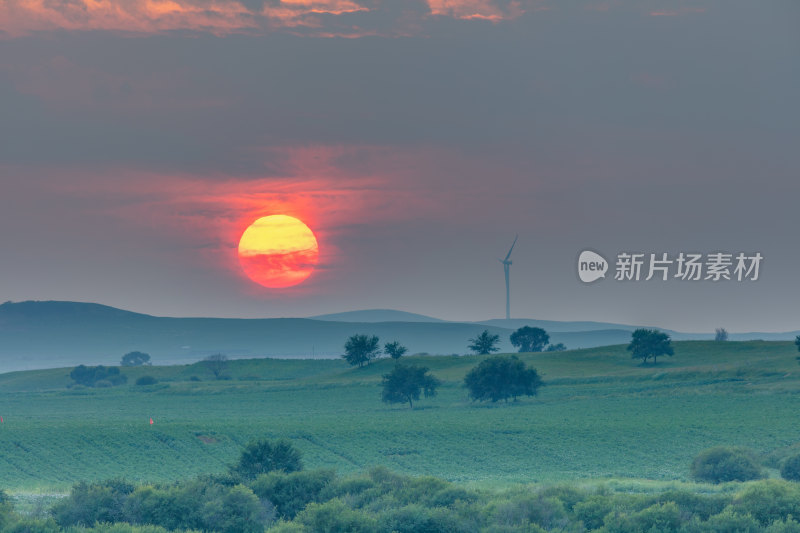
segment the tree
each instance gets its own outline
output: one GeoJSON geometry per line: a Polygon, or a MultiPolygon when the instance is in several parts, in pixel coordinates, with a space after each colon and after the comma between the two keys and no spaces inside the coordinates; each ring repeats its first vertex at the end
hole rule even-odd
{"type": "Polygon", "coordinates": [[[654,360],[656,365],[658,356],[666,355],[671,356],[675,354],[671,344],[670,336],[655,329],[649,329],[641,328],[634,331],[632,335],[632,341],[626,349],[632,352],[632,358],[637,359],[641,359],[644,365],[651,356],[654,360]]]}
{"type": "Polygon", "coordinates": [[[547,347],[545,351],[550,352],[556,352],[565,351],[567,350],[566,346],[562,343],[559,343],[555,344],[551,344],[547,347]]]}
{"type": "Polygon", "coordinates": [[[115,367],[107,367],[102,365],[96,366],[91,366],[79,365],[70,372],[70,377],[78,384],[89,387],[122,385],[127,382],[127,376],[121,374],[119,368],[115,367]]]}
{"type": "Polygon", "coordinates": [[[228,368],[228,358],[225,354],[218,353],[206,357],[203,361],[204,366],[210,370],[216,379],[222,379],[227,374],[228,368]]]}
{"type": "Polygon", "coordinates": [[[389,343],[384,344],[384,352],[396,361],[400,359],[407,351],[407,348],[401,345],[398,341],[396,341],[389,343]]]}
{"type": "Polygon", "coordinates": [[[512,345],[519,348],[519,352],[541,352],[549,342],[549,336],[544,329],[536,327],[525,326],[518,329],[510,335],[510,340],[512,345]]]}
{"type": "Polygon", "coordinates": [[[691,465],[691,475],[695,480],[714,483],[719,483],[733,481],[745,481],[757,479],[763,477],[761,469],[749,451],[737,448],[716,447],[705,450],[696,456],[691,465]]]}
{"type": "Polygon", "coordinates": [[[723,328],[716,328],[715,333],[715,341],[721,342],[723,341],[727,341],[729,336],[727,330],[723,328]]]}
{"type": "Polygon", "coordinates": [[[794,342],[797,347],[798,351],[800,351],[800,335],[798,335],[795,340],[794,342]]]}
{"type": "Polygon", "coordinates": [[[276,471],[281,471],[288,473],[302,470],[301,453],[290,442],[283,440],[272,442],[265,439],[249,442],[243,451],[236,465],[231,468],[232,473],[248,481],[255,479],[258,475],[276,471]]]}
{"type": "Polygon", "coordinates": [[[781,478],[792,481],[800,481],[800,454],[795,454],[785,459],[781,466],[780,470],[781,478]]]}
{"type": "Polygon", "coordinates": [[[361,367],[369,362],[380,354],[379,339],[377,336],[372,336],[357,334],[350,336],[345,345],[345,353],[342,357],[350,364],[354,366],[357,365],[361,367]]]}
{"type": "Polygon", "coordinates": [[[383,375],[382,384],[382,400],[387,403],[408,403],[413,410],[413,401],[418,400],[422,391],[425,397],[431,397],[436,395],[436,389],[440,385],[440,381],[432,375],[428,374],[428,368],[415,365],[398,364],[389,374],[383,375]]]}
{"type": "Polygon", "coordinates": [[[149,354],[137,351],[133,351],[125,354],[121,360],[121,366],[135,366],[150,365],[150,359],[151,359],[149,354]]]}
{"type": "Polygon", "coordinates": [[[496,346],[499,341],[499,335],[493,335],[488,332],[488,330],[484,330],[481,334],[474,338],[469,339],[470,343],[468,348],[477,354],[486,355],[499,351],[500,350],[496,346]]]}
{"type": "Polygon", "coordinates": [[[490,400],[494,402],[501,400],[507,401],[509,397],[516,400],[519,395],[535,396],[543,382],[535,369],[526,367],[525,363],[516,356],[494,356],[484,360],[466,374],[464,382],[469,391],[470,398],[474,400],[490,400]]]}

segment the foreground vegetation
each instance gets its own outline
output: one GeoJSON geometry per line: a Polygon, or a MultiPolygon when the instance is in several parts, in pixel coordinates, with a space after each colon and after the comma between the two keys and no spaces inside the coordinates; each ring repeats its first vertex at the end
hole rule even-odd
{"type": "Polygon", "coordinates": [[[800,515],[800,485],[776,480],[726,484],[715,489],[676,483],[653,491],[631,486],[616,487],[611,484],[567,484],[520,486],[498,491],[469,489],[436,478],[402,476],[379,467],[360,475],[341,477],[331,470],[267,473],[245,482],[232,475],[207,476],[179,483],[134,486],[119,480],[91,484],[79,483],[68,496],[37,516],[21,516],[13,511],[6,497],[0,505],[0,523],[3,531],[145,533],[194,530],[227,533],[293,532],[390,533],[566,532],[641,533],[718,533],[722,532],[769,533],[800,533],[800,524],[792,517],[800,515]]]}
{"type": "Polygon", "coordinates": [[[435,476],[468,487],[501,488],[516,484],[566,481],[647,479],[662,482],[691,480],[690,464],[700,451],[720,445],[749,448],[768,477],[778,477],[783,461],[800,447],[800,427],[796,422],[800,404],[800,367],[795,359],[798,349],[790,342],[673,342],[675,355],[656,364],[637,365],[624,345],[593,349],[518,355],[525,364],[536,369],[544,384],[535,397],[494,404],[470,401],[463,377],[486,356],[440,357],[403,356],[401,361],[426,367],[441,382],[436,395],[409,409],[408,404],[388,405],[381,401],[381,379],[396,366],[388,357],[354,369],[342,360],[230,360],[224,379],[217,379],[206,365],[124,367],[126,383],[106,388],[72,386],[71,368],[0,374],[0,450],[0,480],[15,495],[68,490],[75,481],[99,481],[122,477],[134,483],[170,482],[203,474],[225,473],[245,444],[256,437],[290,439],[303,453],[307,468],[332,468],[345,477],[381,464],[401,474],[435,476]]]}

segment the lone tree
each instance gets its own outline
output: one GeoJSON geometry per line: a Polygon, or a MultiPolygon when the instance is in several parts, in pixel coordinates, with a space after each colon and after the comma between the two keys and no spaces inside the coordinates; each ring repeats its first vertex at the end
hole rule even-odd
{"type": "Polygon", "coordinates": [[[203,361],[204,366],[213,374],[216,379],[222,379],[227,374],[228,368],[228,357],[223,354],[214,354],[205,358],[203,361]]]}
{"type": "Polygon", "coordinates": [[[698,481],[714,483],[720,483],[732,481],[748,481],[764,477],[761,467],[750,452],[741,448],[715,447],[703,451],[694,458],[690,468],[692,478],[698,481]]]}
{"type": "Polygon", "coordinates": [[[390,373],[383,375],[382,384],[382,400],[387,403],[408,403],[413,410],[413,401],[419,400],[420,394],[424,392],[424,397],[431,397],[436,395],[436,389],[440,385],[440,381],[432,375],[428,374],[428,368],[414,365],[397,364],[390,373]]]}
{"type": "Polygon", "coordinates": [[[672,356],[674,353],[669,335],[654,329],[639,328],[632,333],[632,339],[626,350],[632,352],[632,358],[641,360],[644,365],[651,356],[656,364],[657,362],[657,357],[663,355],[672,356]]]}
{"type": "Polygon", "coordinates": [[[239,476],[245,480],[254,480],[258,475],[275,471],[281,471],[288,473],[302,470],[301,454],[290,442],[283,440],[274,442],[264,439],[249,442],[243,451],[236,465],[231,468],[232,473],[239,476]]]}
{"type": "Polygon", "coordinates": [[[727,341],[729,336],[727,330],[723,328],[716,328],[715,333],[715,341],[721,342],[723,341],[727,341]]]}
{"type": "Polygon", "coordinates": [[[139,351],[132,351],[124,355],[121,360],[121,366],[131,367],[136,366],[150,365],[150,355],[139,351]]]}
{"type": "Polygon", "coordinates": [[[396,361],[400,359],[407,351],[407,348],[399,343],[398,340],[390,343],[386,343],[384,346],[384,352],[396,361]]]}
{"type": "Polygon", "coordinates": [[[351,365],[362,367],[380,354],[379,339],[377,336],[372,336],[357,334],[350,337],[344,345],[345,353],[342,357],[351,365]]]}
{"type": "Polygon", "coordinates": [[[544,329],[536,327],[525,326],[518,329],[510,335],[510,340],[513,346],[519,348],[519,352],[541,352],[548,344],[550,340],[549,336],[544,329]]]}
{"type": "Polygon", "coordinates": [[[493,335],[488,332],[488,330],[484,330],[481,334],[474,338],[469,339],[470,343],[468,347],[471,350],[476,354],[485,355],[499,351],[496,345],[499,341],[499,335],[493,335]]]}
{"type": "Polygon", "coordinates": [[[535,369],[526,367],[525,363],[516,356],[495,356],[486,359],[469,371],[465,377],[464,382],[469,391],[470,399],[479,401],[488,400],[495,402],[499,400],[507,401],[509,397],[515,399],[522,395],[535,396],[543,382],[535,369]]]}

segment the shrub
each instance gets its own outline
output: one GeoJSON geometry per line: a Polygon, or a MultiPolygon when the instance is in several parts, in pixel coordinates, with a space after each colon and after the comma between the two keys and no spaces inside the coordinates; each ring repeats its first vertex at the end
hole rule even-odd
{"type": "Polygon", "coordinates": [[[547,486],[538,491],[539,497],[547,497],[559,499],[568,511],[572,511],[576,504],[586,500],[591,496],[597,495],[594,492],[590,493],[578,487],[567,484],[556,484],[558,485],[547,486]]]}
{"type": "Polygon", "coordinates": [[[337,497],[346,498],[350,501],[363,494],[374,489],[375,485],[372,479],[361,476],[359,477],[345,479],[335,482],[328,486],[324,492],[323,499],[332,499],[337,497]]]}
{"type": "Polygon", "coordinates": [[[765,533],[800,533],[800,522],[798,522],[791,517],[787,517],[787,520],[781,520],[773,522],[770,526],[765,529],[765,533]]]}
{"type": "Polygon", "coordinates": [[[0,490],[0,528],[13,521],[14,515],[13,508],[13,504],[11,499],[4,490],[0,490]]]}
{"type": "Polygon", "coordinates": [[[248,444],[243,451],[237,464],[232,468],[231,473],[235,474],[246,480],[254,480],[258,475],[280,470],[289,473],[302,470],[301,453],[287,441],[281,440],[273,442],[266,440],[257,440],[248,444]]]}
{"type": "Polygon", "coordinates": [[[51,510],[52,516],[59,525],[64,526],[81,525],[89,527],[98,522],[114,522],[125,521],[125,516],[123,508],[127,496],[133,492],[134,487],[126,482],[117,480],[112,480],[105,482],[87,484],[83,482],[74,485],[68,497],[61,500],[54,505],[51,510]]]}
{"type": "Polygon", "coordinates": [[[119,367],[108,367],[101,365],[88,367],[84,365],[80,365],[71,371],[70,376],[77,384],[89,387],[97,386],[99,382],[104,381],[99,386],[107,386],[120,385],[127,382],[127,377],[120,373],[119,367]]]}
{"type": "Polygon", "coordinates": [[[186,529],[232,533],[262,533],[266,523],[272,520],[273,516],[249,488],[242,485],[220,485],[207,478],[165,486],[143,486],[136,489],[127,499],[124,507],[126,519],[132,523],[158,525],[169,530],[186,529]]]}
{"type": "Polygon", "coordinates": [[[730,498],[723,495],[709,495],[680,490],[670,490],[648,499],[650,504],[672,502],[676,503],[683,513],[696,516],[701,520],[706,520],[711,516],[715,515],[723,511],[727,504],[730,498]]]}
{"type": "Polygon", "coordinates": [[[276,472],[261,475],[252,483],[251,488],[259,498],[270,501],[274,506],[279,516],[290,519],[295,517],[308,503],[321,501],[320,494],[335,478],[335,473],[331,470],[314,470],[316,471],[298,472],[287,474],[276,472]]]}
{"type": "Polygon", "coordinates": [[[158,380],[152,376],[146,375],[138,378],[135,383],[138,386],[144,386],[157,384],[158,380]]]}
{"type": "Polygon", "coordinates": [[[496,505],[492,513],[492,518],[495,523],[500,525],[521,526],[531,523],[538,525],[545,529],[563,529],[568,523],[567,515],[562,502],[555,498],[543,498],[536,495],[521,495],[501,502],[496,505]]]}
{"type": "Polygon", "coordinates": [[[616,507],[611,496],[604,494],[598,494],[590,497],[584,501],[576,503],[573,508],[574,516],[583,523],[587,530],[592,530],[598,529],[604,524],[604,518],[616,507]]]}
{"type": "Polygon", "coordinates": [[[396,533],[446,533],[469,532],[478,530],[472,522],[463,520],[453,511],[449,509],[438,507],[433,508],[418,504],[412,504],[398,509],[392,509],[380,516],[378,530],[396,533]]]}
{"type": "Polygon", "coordinates": [[[677,532],[682,526],[680,511],[674,501],[662,504],[656,504],[634,513],[627,514],[617,513],[609,513],[604,520],[605,525],[603,531],[609,533],[629,533],[654,532],[662,533],[677,532]]]}
{"type": "Polygon", "coordinates": [[[787,480],[794,481],[800,481],[800,453],[787,458],[781,466],[780,471],[781,477],[787,480]]]}
{"type": "Polygon", "coordinates": [[[24,519],[17,522],[10,526],[3,528],[3,533],[62,533],[64,530],[59,527],[52,518],[48,519],[24,519]]]}
{"type": "Polygon", "coordinates": [[[558,343],[556,344],[552,344],[548,345],[545,351],[550,352],[557,352],[566,351],[567,347],[562,343],[558,343]]]}
{"type": "Polygon", "coordinates": [[[250,489],[241,485],[231,487],[219,487],[208,495],[201,511],[204,530],[225,533],[263,533],[265,517],[262,513],[262,508],[258,499],[250,489]]]}
{"type": "Polygon", "coordinates": [[[308,530],[301,524],[294,522],[290,522],[280,521],[269,528],[267,533],[308,533],[308,530]]]}
{"type": "Polygon", "coordinates": [[[765,526],[776,520],[784,519],[790,516],[800,516],[800,490],[796,485],[779,480],[765,480],[746,488],[736,496],[732,505],[735,510],[743,514],[749,514],[765,526]]]}
{"type": "Polygon", "coordinates": [[[707,521],[700,524],[699,530],[704,533],[760,533],[762,530],[757,521],[749,514],[742,514],[735,512],[732,508],[728,507],[722,512],[710,517],[707,521]]]}
{"type": "Polygon", "coordinates": [[[485,528],[480,529],[481,533],[546,533],[546,530],[534,524],[526,524],[522,526],[513,526],[492,524],[485,528]]]}
{"type": "Polygon", "coordinates": [[[312,531],[330,533],[371,533],[377,531],[377,525],[375,519],[361,512],[350,508],[337,498],[321,504],[311,503],[297,516],[297,521],[306,526],[312,531]]]}
{"type": "Polygon", "coordinates": [[[450,507],[454,505],[458,502],[472,502],[477,500],[477,495],[461,487],[449,486],[435,492],[431,493],[420,499],[420,502],[430,507],[450,507]]]}
{"type": "Polygon", "coordinates": [[[704,451],[696,456],[691,466],[691,475],[695,480],[714,483],[719,483],[733,481],[745,481],[757,479],[763,477],[760,467],[749,452],[736,448],[716,447],[704,451]]]}

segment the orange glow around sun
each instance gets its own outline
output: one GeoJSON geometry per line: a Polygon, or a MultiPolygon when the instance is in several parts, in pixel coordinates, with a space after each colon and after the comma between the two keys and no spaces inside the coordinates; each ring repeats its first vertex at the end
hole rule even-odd
{"type": "Polygon", "coordinates": [[[297,285],[309,277],[318,261],[318,243],[314,234],[308,226],[298,219],[287,215],[272,215],[257,219],[242,234],[238,248],[238,256],[243,270],[250,279],[263,286],[271,288],[282,288],[297,285]]]}

